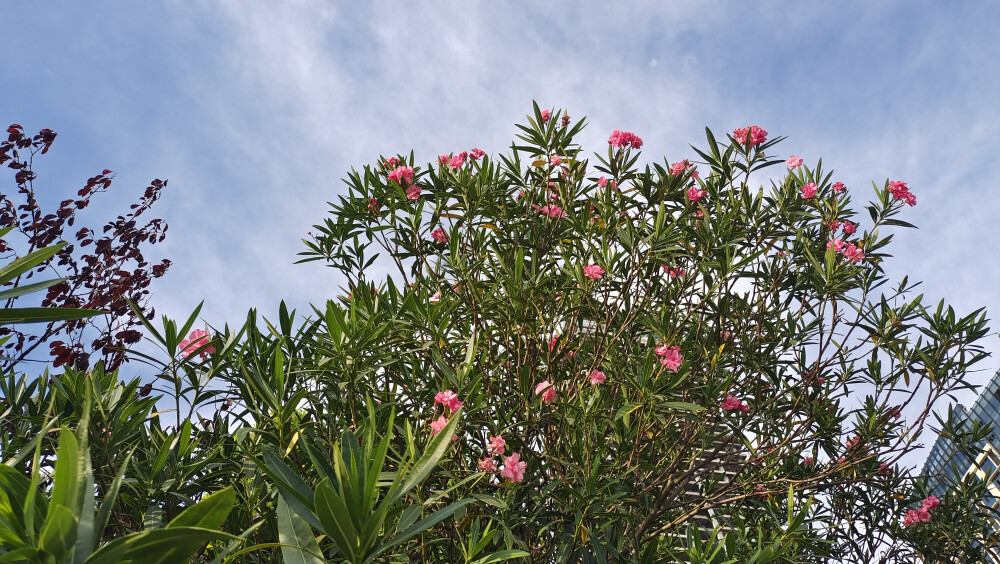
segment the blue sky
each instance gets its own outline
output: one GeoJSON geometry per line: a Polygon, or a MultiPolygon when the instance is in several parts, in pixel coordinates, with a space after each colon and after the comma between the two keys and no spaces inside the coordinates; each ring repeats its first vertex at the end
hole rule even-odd
{"type": "MultiPolygon", "coordinates": [[[[45,3],[13,2],[4,6],[5,57],[0,69],[0,122],[60,133],[52,152],[39,162],[40,185],[59,199],[105,167],[116,171],[115,193],[93,217],[116,215],[155,177],[170,179],[164,197],[153,210],[170,224],[167,240],[153,252],[174,261],[169,274],[152,286],[157,312],[182,318],[204,298],[203,318],[210,324],[239,323],[250,306],[272,315],[280,298],[301,309],[335,295],[340,281],[327,269],[312,265],[291,266],[306,231],[320,219],[347,171],[388,154],[415,150],[419,162],[476,145],[490,153],[504,152],[533,99],[591,121],[581,144],[599,150],[612,128],[636,131],[650,159],[692,157],[688,144],[701,145],[705,125],[720,133],[754,122],[787,139],[779,150],[833,167],[858,200],[865,200],[871,181],[907,180],[919,203],[904,216],[921,230],[900,233],[889,272],[924,281],[922,289],[932,302],[945,297],[962,313],[985,305],[995,318],[1000,309],[1000,267],[991,248],[1000,202],[993,192],[1000,170],[997,136],[1000,131],[1000,42],[994,37],[1000,4],[923,2],[622,2],[476,3],[161,0],[146,2],[57,0],[45,3]]],[[[983,382],[1000,364],[994,357],[974,379],[983,382]]],[[[987,345],[998,352],[995,334],[987,345]]]]}

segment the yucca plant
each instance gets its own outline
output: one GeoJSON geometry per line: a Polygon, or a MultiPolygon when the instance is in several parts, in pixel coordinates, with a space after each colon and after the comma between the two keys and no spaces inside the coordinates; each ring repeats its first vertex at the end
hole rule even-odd
{"type": "Polygon", "coordinates": [[[210,541],[225,539],[237,542],[240,538],[218,530],[236,501],[232,488],[226,488],[204,497],[201,502],[186,509],[167,524],[152,523],[146,530],[120,537],[100,546],[102,534],[108,523],[130,456],[126,457],[115,479],[98,505],[95,495],[95,486],[88,442],[90,411],[93,400],[92,389],[88,388],[82,415],[75,431],[65,428],[59,429],[59,440],[51,475],[45,476],[42,469],[48,466],[42,456],[42,441],[57,424],[57,419],[52,418],[34,440],[30,480],[16,467],[30,451],[23,451],[0,466],[0,562],[27,562],[43,564],[107,564],[123,562],[159,563],[184,562],[210,541]]]}

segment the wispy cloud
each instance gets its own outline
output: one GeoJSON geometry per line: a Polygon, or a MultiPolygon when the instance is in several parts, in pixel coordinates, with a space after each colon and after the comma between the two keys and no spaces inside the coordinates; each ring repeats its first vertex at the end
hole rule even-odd
{"type": "Polygon", "coordinates": [[[692,157],[688,143],[701,144],[705,124],[720,133],[754,122],[789,138],[782,149],[835,168],[858,202],[868,200],[870,180],[908,180],[920,203],[905,216],[922,229],[900,234],[889,273],[922,279],[928,297],[946,297],[964,312],[982,304],[1000,312],[994,281],[1000,268],[989,251],[1000,200],[991,194],[1000,163],[993,155],[1000,118],[994,99],[1000,88],[1000,68],[993,28],[1000,7],[983,3],[967,6],[920,2],[810,4],[697,2],[637,3],[560,2],[515,9],[506,3],[274,2],[166,0],[157,4],[88,3],[85,7],[65,0],[41,11],[20,3],[4,9],[18,25],[6,27],[8,44],[23,46],[1,69],[0,118],[34,127],[54,127],[61,133],[50,186],[73,186],[103,166],[119,170],[118,188],[141,188],[155,174],[171,180],[158,212],[172,224],[163,252],[175,262],[171,272],[154,287],[157,310],[179,318],[205,298],[204,316],[210,323],[238,322],[250,306],[272,313],[282,297],[301,308],[336,295],[339,282],[328,270],[312,265],[290,266],[310,225],[322,219],[326,202],[337,196],[345,173],[385,154],[415,150],[419,160],[476,146],[493,153],[503,152],[531,102],[567,108],[576,119],[588,114],[591,125],[579,141],[587,148],[603,150],[608,132],[618,127],[639,132],[651,159],[692,157]]]}

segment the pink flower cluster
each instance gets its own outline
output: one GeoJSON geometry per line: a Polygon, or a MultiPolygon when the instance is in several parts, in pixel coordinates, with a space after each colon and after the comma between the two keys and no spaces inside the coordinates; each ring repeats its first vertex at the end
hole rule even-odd
{"type": "Polygon", "coordinates": [[[680,346],[675,346],[669,347],[665,344],[664,344],[654,350],[655,354],[661,357],[660,360],[661,364],[675,373],[683,362],[683,358],[680,352],[680,346]]]}
{"type": "MultiPolygon", "coordinates": [[[[199,329],[194,329],[188,336],[188,338],[180,341],[179,345],[181,349],[181,355],[185,358],[196,351],[201,347],[209,343],[211,337],[209,332],[199,329]]],[[[217,352],[214,346],[209,346],[198,353],[201,358],[205,358],[208,354],[217,352]]]]}
{"type": "Polygon", "coordinates": [[[672,278],[680,276],[684,276],[687,272],[682,268],[669,266],[664,264],[662,267],[664,271],[668,273],[668,275],[672,278]]]}
{"type": "Polygon", "coordinates": [[[583,267],[584,275],[592,279],[596,280],[601,279],[605,272],[603,268],[596,264],[592,264],[583,267]]]}
{"type": "Polygon", "coordinates": [[[802,196],[804,198],[811,198],[816,195],[817,189],[817,185],[814,183],[808,183],[801,188],[802,196]]]}
{"type": "Polygon", "coordinates": [[[399,162],[398,158],[394,156],[384,158],[384,166],[387,168],[393,168],[397,166],[399,162]]]}
{"type": "Polygon", "coordinates": [[[803,164],[803,160],[800,156],[792,155],[786,161],[786,166],[789,170],[793,170],[803,164]]]}
{"type": "Polygon", "coordinates": [[[698,203],[703,197],[707,195],[707,191],[699,189],[697,186],[691,186],[687,191],[687,196],[690,202],[698,203]]]}
{"type": "Polygon", "coordinates": [[[476,148],[472,148],[470,152],[470,155],[473,160],[477,160],[485,155],[485,152],[480,149],[476,148]]]}
{"type": "Polygon", "coordinates": [[[448,423],[448,419],[442,415],[437,419],[431,422],[430,426],[434,435],[436,435],[440,433],[448,423]]]}
{"type": "Polygon", "coordinates": [[[699,172],[695,169],[695,165],[691,163],[686,159],[671,164],[669,170],[670,174],[675,176],[680,175],[690,170],[694,179],[699,178],[699,172]]]}
{"type": "Polygon", "coordinates": [[[552,403],[556,398],[556,391],[553,385],[548,380],[544,380],[537,385],[535,389],[535,395],[540,395],[543,402],[547,404],[552,403]]]}
{"type": "Polygon", "coordinates": [[[398,185],[406,187],[406,194],[408,199],[415,200],[420,198],[421,188],[413,183],[414,177],[414,171],[412,167],[404,166],[398,166],[387,175],[389,179],[396,182],[398,185]]]}
{"type": "Polygon", "coordinates": [[[606,376],[604,372],[599,370],[594,370],[589,374],[590,383],[593,385],[597,385],[605,383],[606,379],[606,376]]]}
{"type": "Polygon", "coordinates": [[[735,396],[731,395],[727,395],[726,399],[722,402],[720,404],[721,409],[726,410],[737,410],[745,413],[749,411],[749,405],[743,402],[735,396]]]}
{"type": "Polygon", "coordinates": [[[832,185],[832,189],[837,193],[842,193],[845,189],[845,185],[841,182],[837,182],[832,185]]]}
{"type": "Polygon", "coordinates": [[[524,480],[524,473],[526,469],[526,462],[520,460],[520,455],[517,453],[513,453],[504,459],[504,465],[501,469],[501,476],[510,479],[511,482],[520,482],[524,480]]]}
{"type": "Polygon", "coordinates": [[[556,204],[548,204],[544,206],[539,206],[533,203],[532,208],[539,213],[547,216],[551,218],[563,218],[567,217],[566,211],[556,204]]]}
{"type": "Polygon", "coordinates": [[[394,181],[401,186],[405,185],[412,184],[414,176],[414,171],[412,167],[404,166],[399,166],[388,173],[388,178],[394,181]]]}
{"type": "Polygon", "coordinates": [[[464,404],[463,403],[452,390],[449,389],[442,392],[438,392],[435,396],[433,405],[442,404],[445,409],[450,412],[455,412],[462,408],[464,404]]]}
{"type": "Polygon", "coordinates": [[[914,206],[916,203],[916,196],[910,193],[906,185],[908,183],[901,181],[890,181],[888,189],[889,193],[897,200],[903,200],[910,206],[914,206]]]}
{"type": "Polygon", "coordinates": [[[505,447],[506,443],[505,439],[501,436],[494,436],[490,435],[489,444],[487,447],[487,453],[492,454],[503,455],[505,452],[505,447]]]}
{"type": "Polygon", "coordinates": [[[622,131],[615,129],[608,140],[609,144],[616,148],[626,148],[629,146],[636,149],[642,148],[643,140],[634,134],[634,133],[626,131],[622,131]]]}
{"type": "Polygon", "coordinates": [[[432,231],[432,238],[436,241],[442,243],[446,243],[449,241],[449,237],[447,233],[440,227],[439,227],[432,231]]]}
{"type": "Polygon", "coordinates": [[[934,496],[929,496],[923,500],[921,508],[914,510],[908,510],[905,515],[903,522],[903,527],[908,527],[917,523],[925,522],[929,522],[931,518],[930,511],[937,508],[940,504],[940,500],[934,496]]]}
{"type": "Polygon", "coordinates": [[[551,113],[549,109],[545,109],[541,111],[541,118],[543,123],[548,122],[551,116],[551,113]]]}
{"type": "Polygon", "coordinates": [[[844,257],[850,260],[851,262],[856,263],[866,258],[866,256],[860,247],[852,243],[847,243],[838,238],[828,242],[827,246],[827,250],[832,250],[837,253],[842,253],[844,257]]]}
{"type": "Polygon", "coordinates": [[[768,132],[762,128],[756,125],[748,127],[735,129],[732,136],[741,144],[747,143],[748,134],[750,138],[749,146],[754,146],[766,141],[768,132]]]}

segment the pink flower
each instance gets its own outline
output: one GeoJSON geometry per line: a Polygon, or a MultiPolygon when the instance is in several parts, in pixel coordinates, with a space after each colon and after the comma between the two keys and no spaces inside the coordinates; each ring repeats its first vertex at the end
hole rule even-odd
{"type": "Polygon", "coordinates": [[[847,258],[856,263],[865,258],[865,256],[861,249],[852,243],[848,243],[843,251],[843,255],[847,258]]]}
{"type": "Polygon", "coordinates": [[[835,239],[828,242],[827,247],[827,251],[832,249],[836,252],[841,252],[845,247],[845,243],[840,239],[835,239]]]}
{"type": "Polygon", "coordinates": [[[843,225],[843,232],[846,234],[854,234],[856,231],[857,225],[849,221],[845,221],[843,225]]]}
{"type": "Polygon", "coordinates": [[[601,279],[605,272],[603,268],[595,264],[584,266],[583,270],[584,274],[588,277],[595,280],[601,279]]]}
{"type": "Polygon", "coordinates": [[[447,233],[440,227],[439,227],[432,231],[432,238],[437,241],[441,243],[446,243],[449,241],[449,237],[447,233]]]}
{"type": "Polygon", "coordinates": [[[430,299],[433,301],[438,301],[441,299],[441,295],[439,291],[433,294],[430,299]]]}
{"type": "Polygon", "coordinates": [[[916,204],[916,199],[914,195],[910,193],[906,185],[908,183],[901,181],[890,181],[888,191],[896,200],[904,200],[908,205],[913,206],[916,204]]]}
{"type": "Polygon", "coordinates": [[[551,167],[552,166],[558,166],[561,162],[561,158],[557,155],[553,155],[550,160],[551,167]]]}
{"type": "Polygon", "coordinates": [[[438,159],[440,164],[444,165],[448,163],[450,159],[450,155],[446,154],[439,154],[438,159]]]}
{"type": "MultiPolygon", "coordinates": [[[[201,347],[209,344],[211,336],[209,332],[199,329],[194,329],[188,336],[188,338],[180,341],[179,345],[181,349],[181,355],[186,358],[187,357],[201,347]]],[[[205,358],[209,354],[216,352],[215,346],[209,346],[198,353],[201,358],[205,358]]]]}
{"type": "Polygon", "coordinates": [[[810,198],[814,196],[817,191],[817,187],[815,183],[809,183],[801,188],[802,196],[804,198],[810,198]]]}
{"type": "Polygon", "coordinates": [[[569,125],[571,117],[567,114],[563,115],[561,119],[561,123],[563,127],[567,127],[569,125]]]}
{"type": "Polygon", "coordinates": [[[786,161],[786,166],[790,171],[802,165],[804,160],[799,156],[791,155],[786,161]]]}
{"type": "Polygon", "coordinates": [[[495,460],[490,457],[483,457],[478,460],[478,467],[480,471],[489,472],[495,472],[497,468],[495,460]]]}
{"type": "Polygon", "coordinates": [[[674,163],[670,165],[669,171],[671,175],[680,175],[684,173],[690,165],[687,159],[674,163]]]}
{"type": "Polygon", "coordinates": [[[697,170],[692,170],[691,174],[693,179],[697,180],[698,179],[700,178],[700,172],[697,170]]]}
{"type": "Polygon", "coordinates": [[[532,207],[538,212],[551,218],[563,218],[568,217],[564,209],[555,204],[548,204],[544,206],[533,205],[532,207]]]}
{"type": "Polygon", "coordinates": [[[491,434],[487,450],[488,454],[494,454],[503,455],[505,452],[505,447],[506,443],[502,436],[492,436],[491,434]]]}
{"type": "Polygon", "coordinates": [[[803,464],[806,466],[813,466],[814,462],[814,461],[813,457],[809,456],[804,459],[803,464]]]}
{"type": "Polygon", "coordinates": [[[413,200],[419,199],[421,195],[421,189],[418,185],[414,185],[406,188],[406,194],[408,199],[413,200]]]}
{"type": "Polygon", "coordinates": [[[721,409],[726,410],[738,410],[745,413],[749,411],[749,406],[741,401],[740,399],[732,395],[727,395],[726,399],[722,402],[720,404],[721,409]]]}
{"type": "Polygon", "coordinates": [[[472,150],[471,148],[471,157],[473,160],[477,160],[485,155],[485,152],[477,148],[473,148],[472,150]]]}
{"type": "Polygon", "coordinates": [[[919,519],[916,511],[912,510],[907,510],[902,524],[904,527],[908,527],[917,523],[919,519]]]}
{"type": "Polygon", "coordinates": [[[612,189],[617,190],[618,188],[618,184],[617,182],[612,180],[609,183],[612,189]]]}
{"type": "Polygon", "coordinates": [[[766,139],[768,132],[756,125],[745,128],[741,128],[734,130],[733,135],[737,142],[741,144],[747,143],[747,137],[750,136],[749,146],[754,146],[764,142],[766,139]]]}
{"type": "Polygon", "coordinates": [[[931,513],[924,507],[922,507],[916,511],[917,519],[920,522],[929,522],[931,518],[931,513]]]}
{"type": "Polygon", "coordinates": [[[501,477],[509,478],[511,482],[519,482],[523,481],[526,468],[526,462],[520,460],[520,456],[518,453],[514,453],[504,459],[504,465],[501,469],[501,477]]]}
{"type": "Polygon", "coordinates": [[[591,385],[597,385],[605,383],[606,379],[606,376],[604,372],[599,370],[593,370],[589,376],[591,385]]]}
{"type": "Polygon", "coordinates": [[[397,157],[392,156],[384,159],[384,165],[386,168],[395,167],[397,166],[399,161],[397,157]]]}
{"type": "Polygon", "coordinates": [[[368,208],[369,210],[377,212],[379,208],[379,203],[377,199],[375,198],[371,198],[369,199],[368,208]]]}
{"type": "Polygon", "coordinates": [[[643,145],[642,139],[635,135],[634,133],[626,131],[620,131],[616,129],[608,139],[609,144],[616,148],[626,148],[630,145],[632,148],[639,149],[643,145]]]}
{"type": "Polygon", "coordinates": [[[835,232],[840,226],[842,221],[834,219],[836,220],[832,220],[828,225],[828,229],[832,232],[835,232]]]}
{"type": "Polygon", "coordinates": [[[608,180],[603,176],[602,176],[598,179],[597,183],[600,188],[605,188],[607,184],[608,180]]]}
{"type": "Polygon", "coordinates": [[[543,124],[549,120],[551,116],[551,113],[549,109],[545,109],[541,111],[541,116],[543,124]]]}
{"type": "Polygon", "coordinates": [[[683,276],[687,273],[685,270],[679,267],[674,267],[663,264],[662,269],[672,278],[679,276],[683,276]]]}
{"type": "Polygon", "coordinates": [[[449,389],[442,392],[438,392],[435,396],[434,402],[435,406],[439,403],[443,405],[448,411],[453,412],[458,411],[464,405],[453,391],[449,389]]]}
{"type": "Polygon", "coordinates": [[[927,510],[935,509],[939,506],[941,502],[937,497],[933,496],[929,496],[922,501],[922,507],[927,510]]]}
{"type": "Polygon", "coordinates": [[[535,395],[540,395],[543,402],[547,404],[553,402],[556,397],[556,391],[553,385],[548,380],[544,380],[535,387],[535,395]]]}
{"type": "Polygon", "coordinates": [[[412,167],[403,166],[399,166],[388,174],[388,178],[394,181],[401,186],[405,184],[412,184],[414,176],[414,171],[412,167]]]}
{"type": "Polygon", "coordinates": [[[460,153],[460,154],[453,156],[449,162],[449,166],[453,169],[457,169],[463,166],[464,163],[465,153],[460,153]]]}
{"type": "Polygon", "coordinates": [[[679,367],[683,362],[683,358],[679,351],[679,346],[668,347],[665,343],[653,351],[658,355],[662,357],[660,360],[661,364],[671,371],[677,372],[679,367]]]}
{"type": "Polygon", "coordinates": [[[434,435],[439,434],[447,424],[448,420],[442,415],[435,421],[431,422],[430,426],[434,435]]]}
{"type": "Polygon", "coordinates": [[[698,189],[696,186],[691,186],[687,191],[687,196],[690,201],[695,203],[699,202],[701,198],[707,195],[707,191],[698,189]]]}
{"type": "Polygon", "coordinates": [[[837,182],[832,185],[832,189],[837,193],[842,193],[845,189],[845,185],[841,182],[837,182]]]}
{"type": "Polygon", "coordinates": [[[549,351],[552,352],[556,347],[558,341],[559,335],[554,335],[548,344],[549,351]]]}

